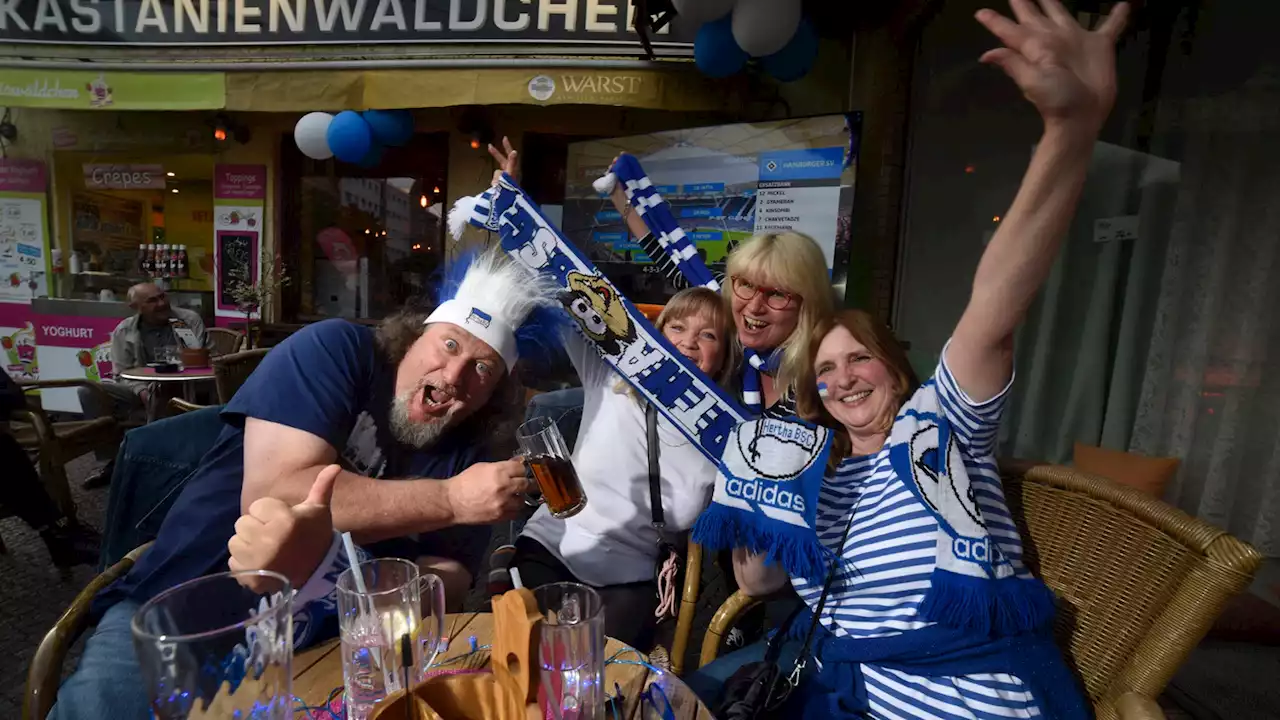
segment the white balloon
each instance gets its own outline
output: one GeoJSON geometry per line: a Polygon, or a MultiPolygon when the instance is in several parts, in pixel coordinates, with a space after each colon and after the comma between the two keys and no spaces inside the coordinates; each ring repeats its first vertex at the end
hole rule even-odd
{"type": "Polygon", "coordinates": [[[317,160],[324,160],[332,157],[333,153],[328,144],[327,137],[328,128],[333,119],[331,114],[324,112],[311,112],[301,117],[295,126],[294,135],[295,141],[299,149],[304,155],[317,160]]]}
{"type": "Polygon", "coordinates": [[[672,0],[672,5],[676,9],[678,17],[683,19],[684,26],[692,29],[700,26],[705,23],[722,18],[731,11],[738,0],[672,0]]]}
{"type": "Polygon", "coordinates": [[[763,57],[771,55],[785,47],[795,34],[800,22],[802,11],[801,0],[738,0],[733,12],[732,23],[732,33],[738,45],[752,57],[763,57]]]}

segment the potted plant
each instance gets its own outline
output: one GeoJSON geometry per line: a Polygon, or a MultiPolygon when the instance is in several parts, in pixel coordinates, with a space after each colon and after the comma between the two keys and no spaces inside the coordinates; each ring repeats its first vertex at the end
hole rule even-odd
{"type": "Polygon", "coordinates": [[[260,271],[258,280],[254,283],[248,263],[234,269],[230,293],[239,310],[245,314],[245,319],[247,349],[257,348],[261,332],[255,332],[253,315],[257,313],[260,324],[280,289],[289,283],[290,279],[283,265],[263,248],[259,260],[260,271]]]}

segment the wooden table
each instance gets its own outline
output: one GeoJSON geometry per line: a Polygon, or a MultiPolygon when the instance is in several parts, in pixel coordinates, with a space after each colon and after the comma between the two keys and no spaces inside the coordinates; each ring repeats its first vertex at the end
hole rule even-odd
{"type": "MultiPolygon", "coordinates": [[[[154,368],[144,366],[120,371],[119,378],[126,380],[151,383],[181,383],[184,399],[194,403],[194,396],[192,392],[193,383],[201,381],[212,381],[215,377],[212,367],[194,368],[186,368],[176,373],[157,373],[154,368]]],[[[159,416],[160,400],[154,387],[150,393],[149,403],[146,409],[148,422],[152,422],[159,416]]]]}
{"type": "MultiPolygon", "coordinates": [[[[662,688],[672,707],[676,720],[715,720],[713,716],[686,685],[670,673],[658,674],[642,666],[612,663],[605,666],[605,688],[608,695],[615,695],[614,683],[621,687],[625,702],[621,717],[627,720],[640,720],[645,717],[639,702],[642,690],[655,682],[662,688]]],[[[323,705],[334,689],[344,684],[337,639],[297,654],[293,659],[293,694],[310,706],[323,705]]],[[[445,626],[450,642],[448,650],[437,656],[436,663],[470,653],[469,637],[474,635],[479,646],[492,644],[492,615],[485,613],[460,613],[447,615],[445,626]]],[[[483,651],[464,661],[457,662],[440,669],[454,669],[488,667],[489,651],[483,651]]],[[[611,637],[606,644],[605,657],[609,658],[619,651],[629,647],[611,637]]],[[[638,659],[634,653],[628,653],[619,659],[638,659]]]]}

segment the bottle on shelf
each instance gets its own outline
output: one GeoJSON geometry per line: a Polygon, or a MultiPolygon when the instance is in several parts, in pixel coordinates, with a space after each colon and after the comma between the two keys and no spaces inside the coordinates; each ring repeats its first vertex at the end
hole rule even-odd
{"type": "Polygon", "coordinates": [[[164,262],[162,252],[162,245],[158,244],[153,244],[153,256],[152,277],[164,277],[164,262]]]}
{"type": "Polygon", "coordinates": [[[147,256],[148,244],[139,244],[137,254],[135,266],[135,270],[142,275],[146,275],[147,271],[146,267],[147,263],[147,256]]]}
{"type": "Polygon", "coordinates": [[[185,244],[179,244],[176,253],[177,273],[178,277],[184,278],[189,277],[188,270],[188,262],[187,249],[185,244]]]}

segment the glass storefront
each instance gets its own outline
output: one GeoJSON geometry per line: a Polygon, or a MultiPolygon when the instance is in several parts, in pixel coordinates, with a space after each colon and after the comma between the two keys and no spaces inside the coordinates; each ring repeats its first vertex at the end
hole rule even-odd
{"type": "Polygon", "coordinates": [[[285,318],[305,322],[324,318],[379,319],[424,291],[444,256],[446,200],[447,134],[420,134],[404,148],[397,148],[369,171],[334,161],[317,161],[302,157],[291,142],[282,143],[282,253],[295,280],[285,288],[282,311],[285,318]]]}

